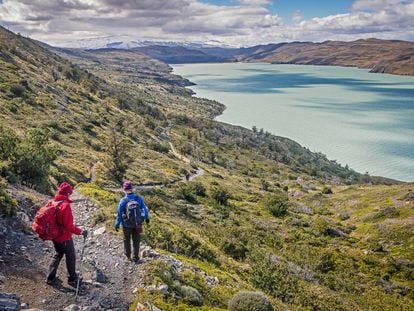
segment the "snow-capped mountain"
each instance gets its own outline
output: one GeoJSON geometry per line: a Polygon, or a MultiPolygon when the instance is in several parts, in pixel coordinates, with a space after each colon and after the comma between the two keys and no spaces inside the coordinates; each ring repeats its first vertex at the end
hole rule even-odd
{"type": "Polygon", "coordinates": [[[104,36],[102,37],[97,37],[65,42],[58,43],[52,44],[55,46],[68,48],[91,49],[113,48],[116,49],[131,49],[139,47],[152,46],[156,45],[163,46],[168,46],[173,47],[177,46],[189,48],[223,47],[231,47],[226,45],[219,41],[192,42],[184,41],[173,41],[153,40],[149,39],[141,40],[132,39],[127,36],[104,36]]]}

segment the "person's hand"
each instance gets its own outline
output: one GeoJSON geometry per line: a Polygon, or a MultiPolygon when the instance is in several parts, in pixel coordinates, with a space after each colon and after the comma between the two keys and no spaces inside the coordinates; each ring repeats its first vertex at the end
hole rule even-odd
{"type": "Polygon", "coordinates": [[[148,225],[150,221],[149,219],[145,219],[145,221],[148,225]]]}
{"type": "Polygon", "coordinates": [[[81,234],[85,239],[88,235],[88,230],[85,229],[81,231],[81,234]]]}
{"type": "Polygon", "coordinates": [[[119,226],[115,226],[115,231],[118,232],[119,230],[119,226]]]}

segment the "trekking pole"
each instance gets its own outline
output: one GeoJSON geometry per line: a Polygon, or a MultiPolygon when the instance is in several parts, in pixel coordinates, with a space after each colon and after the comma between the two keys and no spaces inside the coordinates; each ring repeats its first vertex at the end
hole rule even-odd
{"type": "MultiPolygon", "coordinates": [[[[86,236],[84,236],[82,249],[81,253],[80,266],[80,274],[82,271],[82,264],[84,252],[85,247],[86,243],[86,236]]],[[[80,279],[80,275],[78,275],[76,291],[75,300],[77,299],[79,291],[80,279]]]]}

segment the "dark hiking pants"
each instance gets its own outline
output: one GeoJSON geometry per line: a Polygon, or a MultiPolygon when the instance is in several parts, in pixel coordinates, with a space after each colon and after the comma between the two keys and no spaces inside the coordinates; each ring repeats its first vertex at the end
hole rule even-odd
{"type": "Polygon", "coordinates": [[[132,239],[134,255],[134,260],[138,260],[139,258],[140,238],[140,233],[139,229],[133,228],[125,228],[124,226],[123,230],[124,238],[124,252],[126,256],[126,257],[131,258],[131,237],[132,239]]]}
{"type": "Polygon", "coordinates": [[[73,241],[71,238],[70,240],[60,243],[53,242],[55,250],[55,253],[51,262],[49,268],[47,276],[47,280],[51,281],[51,280],[55,279],[58,267],[62,258],[65,255],[67,271],[68,273],[68,281],[72,281],[76,279],[77,276],[76,271],[76,255],[73,241]]]}

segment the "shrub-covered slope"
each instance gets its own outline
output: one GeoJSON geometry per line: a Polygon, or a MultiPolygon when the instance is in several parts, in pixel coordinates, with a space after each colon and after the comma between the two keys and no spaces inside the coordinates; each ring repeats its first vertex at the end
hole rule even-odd
{"type": "MultiPolygon", "coordinates": [[[[267,295],[276,310],[407,310],[413,309],[413,252],[414,186],[358,174],[302,147],[289,139],[275,136],[260,130],[254,131],[217,122],[211,119],[224,109],[219,103],[193,97],[180,88],[180,78],[171,76],[166,65],[129,51],[57,51],[71,60],[66,60],[32,41],[0,29],[0,109],[2,126],[24,140],[29,130],[42,129],[49,133],[49,144],[58,151],[50,174],[57,180],[70,179],[84,195],[91,197],[102,208],[95,214],[95,223],[105,222],[111,231],[118,193],[110,188],[120,185],[115,178],[128,178],[137,183],[162,183],[158,186],[142,188],[141,192],[152,211],[151,223],[146,229],[143,240],[151,246],[184,262],[187,267],[179,271],[162,261],[154,261],[150,264],[144,281],[147,287],[138,290],[136,302],[149,301],[164,310],[224,310],[233,295],[242,290],[261,291],[267,295]],[[150,289],[162,284],[168,285],[167,291],[162,292],[150,289]],[[393,185],[371,185],[387,181],[393,185]]],[[[1,213],[13,214],[16,204],[3,189],[0,196],[10,206],[1,213]]],[[[11,178],[3,169],[1,173],[5,178],[11,178]]]]}

